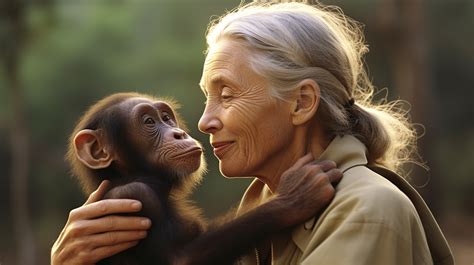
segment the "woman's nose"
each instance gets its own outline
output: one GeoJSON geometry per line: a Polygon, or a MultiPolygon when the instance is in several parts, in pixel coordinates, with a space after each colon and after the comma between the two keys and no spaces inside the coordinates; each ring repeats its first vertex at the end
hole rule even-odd
{"type": "Polygon", "coordinates": [[[206,107],[198,123],[198,127],[201,132],[209,134],[214,134],[214,133],[222,128],[222,123],[218,117],[216,115],[215,111],[210,111],[208,107],[206,107]]]}

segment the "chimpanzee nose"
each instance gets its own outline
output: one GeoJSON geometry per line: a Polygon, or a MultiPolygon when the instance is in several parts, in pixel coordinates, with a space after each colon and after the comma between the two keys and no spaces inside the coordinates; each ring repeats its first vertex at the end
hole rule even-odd
{"type": "Polygon", "coordinates": [[[187,137],[187,136],[186,132],[178,128],[174,128],[176,129],[173,129],[173,135],[176,140],[180,140],[188,138],[187,137]]]}

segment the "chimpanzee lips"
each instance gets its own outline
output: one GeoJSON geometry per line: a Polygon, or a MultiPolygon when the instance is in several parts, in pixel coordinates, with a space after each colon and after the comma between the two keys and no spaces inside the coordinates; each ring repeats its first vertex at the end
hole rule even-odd
{"type": "Polygon", "coordinates": [[[195,155],[199,155],[203,152],[201,147],[197,146],[189,148],[184,151],[180,153],[173,157],[177,158],[180,158],[195,155]]]}

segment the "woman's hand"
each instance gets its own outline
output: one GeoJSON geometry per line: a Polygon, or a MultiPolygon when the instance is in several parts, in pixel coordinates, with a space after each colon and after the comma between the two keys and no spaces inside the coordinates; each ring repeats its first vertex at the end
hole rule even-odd
{"type": "Polygon", "coordinates": [[[316,162],[310,153],[301,158],[290,168],[282,174],[276,193],[274,200],[282,207],[285,214],[281,214],[282,220],[286,226],[296,225],[314,216],[330,203],[335,194],[334,186],[339,182],[343,174],[336,166],[335,162],[331,161],[324,161],[316,162]]]}
{"type": "Polygon", "coordinates": [[[135,212],[140,211],[142,206],[141,202],[134,200],[123,199],[117,200],[118,199],[101,200],[108,189],[109,181],[104,181],[89,197],[84,205],[71,211],[67,222],[53,246],[51,252],[51,265],[72,264],[94,264],[103,259],[125,250],[137,244],[139,240],[145,238],[151,223],[149,219],[141,217],[110,215],[113,214],[135,212]]]}

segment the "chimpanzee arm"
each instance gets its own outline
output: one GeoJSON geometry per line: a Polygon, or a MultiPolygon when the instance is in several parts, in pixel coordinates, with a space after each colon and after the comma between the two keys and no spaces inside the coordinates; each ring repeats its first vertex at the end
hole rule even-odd
{"type": "Polygon", "coordinates": [[[287,227],[284,222],[279,222],[283,209],[278,203],[269,202],[250,211],[239,217],[219,226],[211,227],[204,233],[188,244],[177,256],[174,264],[179,265],[187,265],[191,264],[195,265],[214,264],[230,264],[243,254],[247,252],[259,242],[271,235],[287,227]]]}
{"type": "Polygon", "coordinates": [[[283,173],[273,199],[253,209],[233,220],[220,226],[209,230],[186,246],[173,264],[179,265],[230,264],[257,244],[271,235],[283,229],[302,222],[316,215],[329,204],[335,194],[335,190],[332,184],[338,182],[342,176],[342,172],[335,168],[335,162],[323,161],[317,164],[311,162],[312,156],[305,156],[297,161],[292,167],[283,173]]]}

